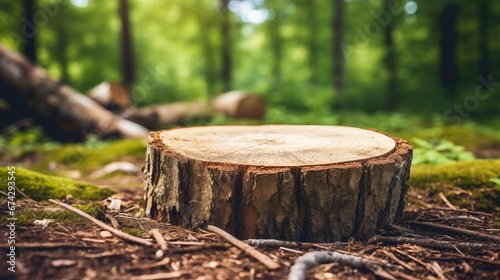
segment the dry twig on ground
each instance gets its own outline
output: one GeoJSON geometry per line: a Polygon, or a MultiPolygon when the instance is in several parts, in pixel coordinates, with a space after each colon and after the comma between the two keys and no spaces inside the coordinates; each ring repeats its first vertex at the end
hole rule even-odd
{"type": "Polygon", "coordinates": [[[149,246],[153,246],[153,243],[143,239],[131,235],[118,230],[108,225],[101,221],[100,221],[86,213],[78,209],[66,204],[59,201],[53,199],[49,199],[49,202],[56,204],[76,213],[77,214],[85,218],[102,228],[111,232],[117,236],[123,239],[138,243],[144,245],[149,246]]]}
{"type": "Polygon", "coordinates": [[[246,243],[240,240],[223,230],[215,226],[210,225],[206,228],[210,231],[218,234],[225,239],[246,253],[253,257],[259,261],[271,270],[279,269],[280,265],[271,259],[271,258],[252,247],[246,243]]]}

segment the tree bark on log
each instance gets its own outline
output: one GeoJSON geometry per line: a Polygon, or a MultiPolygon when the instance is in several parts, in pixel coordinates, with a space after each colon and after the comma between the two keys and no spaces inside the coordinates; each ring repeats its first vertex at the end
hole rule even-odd
{"type": "Polygon", "coordinates": [[[399,219],[404,208],[413,148],[405,141],[372,131],[348,127],[324,126],[296,126],[274,125],[270,126],[222,126],[186,128],[154,132],[150,135],[144,171],[146,214],[156,219],[191,228],[203,227],[209,224],[216,225],[242,238],[268,238],[322,242],[345,240],[353,236],[365,239],[376,233],[378,229],[399,219]]]}
{"type": "Polygon", "coordinates": [[[264,117],[265,109],[265,104],[263,100],[260,96],[238,91],[234,91],[220,95],[210,102],[201,101],[193,102],[182,102],[158,105],[149,106],[141,108],[132,108],[124,112],[122,116],[127,119],[151,129],[162,129],[170,125],[183,124],[194,119],[203,119],[208,118],[214,114],[223,114],[229,117],[240,119],[260,120],[264,117]]]}
{"type": "Polygon", "coordinates": [[[25,58],[6,48],[0,44],[0,98],[4,99],[10,106],[12,110],[17,110],[34,119],[45,128],[47,133],[57,139],[65,141],[80,141],[85,139],[88,134],[95,134],[103,138],[118,135],[126,138],[131,137],[145,138],[149,134],[148,130],[141,126],[116,116],[87,97],[77,92],[68,86],[52,80],[43,69],[33,64],[25,58]]]}

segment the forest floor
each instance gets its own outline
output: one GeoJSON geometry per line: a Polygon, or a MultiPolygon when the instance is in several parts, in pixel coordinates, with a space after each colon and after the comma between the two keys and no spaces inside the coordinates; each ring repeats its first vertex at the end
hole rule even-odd
{"type": "MultiPolygon", "coordinates": [[[[198,279],[286,279],[295,260],[306,252],[330,250],[371,260],[395,265],[391,267],[379,266],[368,266],[363,269],[354,268],[348,264],[330,263],[317,266],[307,272],[310,279],[500,279],[500,230],[494,227],[495,218],[492,214],[456,207],[441,195],[422,189],[410,188],[403,218],[399,224],[381,230],[379,235],[369,240],[355,240],[326,244],[299,243],[293,244],[280,244],[276,247],[256,247],[280,265],[279,269],[271,270],[239,249],[231,245],[217,234],[202,230],[193,231],[148,219],[141,215],[143,192],[142,174],[124,174],[84,180],[117,191],[115,195],[98,203],[67,198],[66,204],[97,205],[97,218],[112,226],[110,217],[114,217],[118,223],[117,227],[126,232],[145,238],[150,238],[147,233],[151,229],[158,229],[170,245],[161,258],[156,256],[157,249],[121,239],[113,235],[107,236],[103,229],[84,219],[57,219],[47,224],[19,223],[15,229],[16,262],[15,273],[9,273],[6,256],[10,251],[8,232],[3,224],[0,239],[0,279],[198,279]],[[120,199],[121,210],[113,210],[109,203],[120,199]]],[[[31,220],[43,220],[47,213],[61,211],[60,207],[49,202],[38,202],[18,197],[16,212],[29,211],[31,220]]],[[[23,159],[21,163],[28,166],[40,161],[34,154],[23,159]]],[[[7,198],[0,201],[2,213],[6,212],[7,198]]],[[[143,163],[138,160],[131,160],[140,169],[143,163]]],[[[487,154],[494,157],[499,154],[496,150],[487,154]]]]}

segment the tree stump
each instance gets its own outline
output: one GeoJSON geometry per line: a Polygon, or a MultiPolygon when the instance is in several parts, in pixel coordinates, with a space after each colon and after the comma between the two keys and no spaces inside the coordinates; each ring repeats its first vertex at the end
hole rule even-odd
{"type": "Polygon", "coordinates": [[[378,132],[350,127],[332,126],[276,125],[259,126],[216,126],[183,128],[154,132],[150,134],[144,170],[146,214],[158,220],[191,228],[197,228],[212,224],[222,228],[241,238],[270,238],[322,242],[345,240],[351,237],[367,238],[375,233],[378,229],[399,219],[404,208],[413,148],[405,141],[378,132]]]}

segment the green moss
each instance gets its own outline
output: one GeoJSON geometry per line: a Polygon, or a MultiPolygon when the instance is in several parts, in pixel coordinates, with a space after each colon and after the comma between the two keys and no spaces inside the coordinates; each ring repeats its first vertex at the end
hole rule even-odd
{"type": "Polygon", "coordinates": [[[454,205],[465,208],[471,208],[472,205],[477,210],[500,213],[500,187],[491,181],[490,178],[500,178],[500,160],[473,160],[475,161],[453,163],[437,166],[416,166],[412,167],[410,178],[410,185],[416,188],[429,190],[432,197],[442,192],[454,205]]]}
{"type": "MultiPolygon", "coordinates": [[[[39,201],[51,199],[60,199],[65,198],[67,194],[71,194],[75,199],[88,200],[101,200],[108,197],[114,193],[112,190],[98,187],[94,185],[80,182],[67,178],[47,175],[21,168],[16,168],[15,173],[15,179],[16,187],[32,199],[39,201]]],[[[7,168],[0,168],[0,185],[7,186],[8,172],[7,168]]],[[[21,198],[21,194],[16,194],[17,199],[21,198]]]]}
{"type": "Polygon", "coordinates": [[[459,162],[436,166],[431,166],[427,165],[421,166],[415,166],[411,168],[410,185],[414,187],[421,188],[427,187],[429,183],[438,182],[442,184],[447,184],[457,186],[465,189],[469,189],[485,187],[490,188],[495,188],[495,184],[489,180],[492,178],[496,178],[500,177],[500,160],[473,160],[475,161],[459,162]]]}
{"type": "MultiPolygon", "coordinates": [[[[78,224],[83,225],[92,226],[92,223],[83,217],[69,210],[64,210],[48,211],[42,208],[27,208],[16,211],[14,217],[17,218],[16,225],[23,226],[28,226],[33,225],[34,220],[51,219],[55,221],[53,222],[62,223],[78,224]]],[[[96,204],[94,205],[90,204],[88,205],[73,205],[74,207],[79,209],[83,211],[92,216],[97,217],[105,215],[100,204],[96,204]]],[[[8,215],[2,215],[0,218],[0,223],[3,224],[7,223],[8,215]]]]}
{"type": "Polygon", "coordinates": [[[144,140],[136,139],[129,139],[125,140],[119,140],[111,142],[105,142],[99,145],[70,144],[47,153],[45,159],[37,168],[45,168],[51,162],[55,162],[74,168],[81,170],[89,170],[101,167],[106,164],[126,158],[136,159],[143,161],[146,150],[146,143],[144,140]]]}

